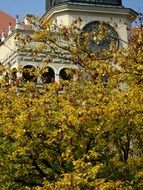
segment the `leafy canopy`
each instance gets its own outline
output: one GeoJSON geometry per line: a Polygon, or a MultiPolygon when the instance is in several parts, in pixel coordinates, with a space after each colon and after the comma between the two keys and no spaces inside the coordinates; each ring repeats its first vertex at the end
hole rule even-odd
{"type": "Polygon", "coordinates": [[[1,189],[5,190],[9,189],[14,190],[32,189],[39,190],[109,190],[139,190],[143,189],[143,97],[142,89],[143,85],[143,56],[142,52],[143,44],[143,35],[141,30],[136,30],[128,48],[115,51],[113,46],[101,56],[95,52],[88,52],[87,47],[89,37],[88,34],[84,34],[84,44],[79,45],[80,29],[80,25],[81,19],[74,21],[70,27],[62,26],[53,32],[53,25],[43,26],[34,33],[33,36],[26,36],[24,43],[24,51],[29,51],[27,45],[34,40],[38,41],[38,46],[31,51],[35,58],[42,52],[47,52],[47,63],[55,57],[65,61],[71,61],[79,67],[79,69],[70,71],[75,77],[69,81],[62,80],[58,83],[44,84],[40,88],[33,82],[28,82],[18,87],[19,81],[13,85],[8,85],[6,79],[2,77],[0,93],[0,181],[1,189]],[[44,29],[48,27],[48,31],[44,29]]]}

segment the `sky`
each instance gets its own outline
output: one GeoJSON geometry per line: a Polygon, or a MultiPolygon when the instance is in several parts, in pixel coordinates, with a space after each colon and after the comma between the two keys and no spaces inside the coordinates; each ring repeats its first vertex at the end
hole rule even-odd
{"type": "MultiPolygon", "coordinates": [[[[33,14],[37,16],[42,16],[45,12],[45,0],[23,0],[25,1],[19,0],[0,0],[1,2],[0,6],[0,10],[5,12],[14,17],[16,17],[16,15],[19,15],[20,19],[23,19],[26,14],[33,14]]],[[[138,12],[142,12],[143,14],[143,0],[122,0],[124,8],[125,7],[131,8],[138,12]]]]}

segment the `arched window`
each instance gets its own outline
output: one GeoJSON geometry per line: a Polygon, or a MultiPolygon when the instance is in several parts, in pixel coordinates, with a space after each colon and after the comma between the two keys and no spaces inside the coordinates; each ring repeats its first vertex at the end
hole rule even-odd
{"type": "Polygon", "coordinates": [[[45,71],[42,75],[42,82],[45,83],[50,83],[55,81],[55,74],[53,69],[49,67],[48,67],[44,69],[46,70],[45,71]]]}
{"type": "Polygon", "coordinates": [[[59,75],[62,80],[70,80],[74,77],[73,76],[70,69],[66,68],[65,68],[61,69],[61,70],[59,75]]]}
{"type": "Polygon", "coordinates": [[[35,82],[37,81],[37,78],[35,74],[35,67],[30,65],[28,65],[24,67],[23,70],[22,74],[23,78],[23,82],[28,82],[26,81],[35,82]]]}

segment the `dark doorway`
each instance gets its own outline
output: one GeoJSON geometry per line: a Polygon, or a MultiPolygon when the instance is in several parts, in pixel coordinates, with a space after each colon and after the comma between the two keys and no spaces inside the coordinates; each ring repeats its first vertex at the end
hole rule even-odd
{"type": "Polygon", "coordinates": [[[70,69],[66,68],[62,68],[64,69],[61,69],[60,74],[59,74],[61,79],[64,80],[70,80],[74,77],[73,76],[70,69]]]}
{"type": "Polygon", "coordinates": [[[23,70],[22,77],[23,75],[23,82],[29,82],[27,81],[32,82],[36,82],[37,81],[37,77],[35,71],[36,70],[34,66],[28,65],[24,67],[23,70]]]}
{"type": "Polygon", "coordinates": [[[50,83],[55,82],[55,74],[53,69],[49,67],[45,68],[46,71],[42,74],[42,82],[45,83],[50,83]]]}

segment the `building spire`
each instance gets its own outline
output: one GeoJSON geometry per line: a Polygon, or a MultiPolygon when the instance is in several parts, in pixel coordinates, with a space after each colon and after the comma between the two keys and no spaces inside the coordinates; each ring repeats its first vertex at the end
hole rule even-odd
{"type": "Polygon", "coordinates": [[[15,29],[23,29],[22,25],[19,19],[19,17],[20,16],[16,15],[16,24],[15,29]]]}
{"type": "Polygon", "coordinates": [[[8,34],[9,36],[12,32],[13,31],[11,23],[9,23],[8,30],[8,34]]]}
{"type": "Polygon", "coordinates": [[[2,30],[1,37],[1,41],[4,41],[5,40],[5,36],[4,27],[2,30]]]}

